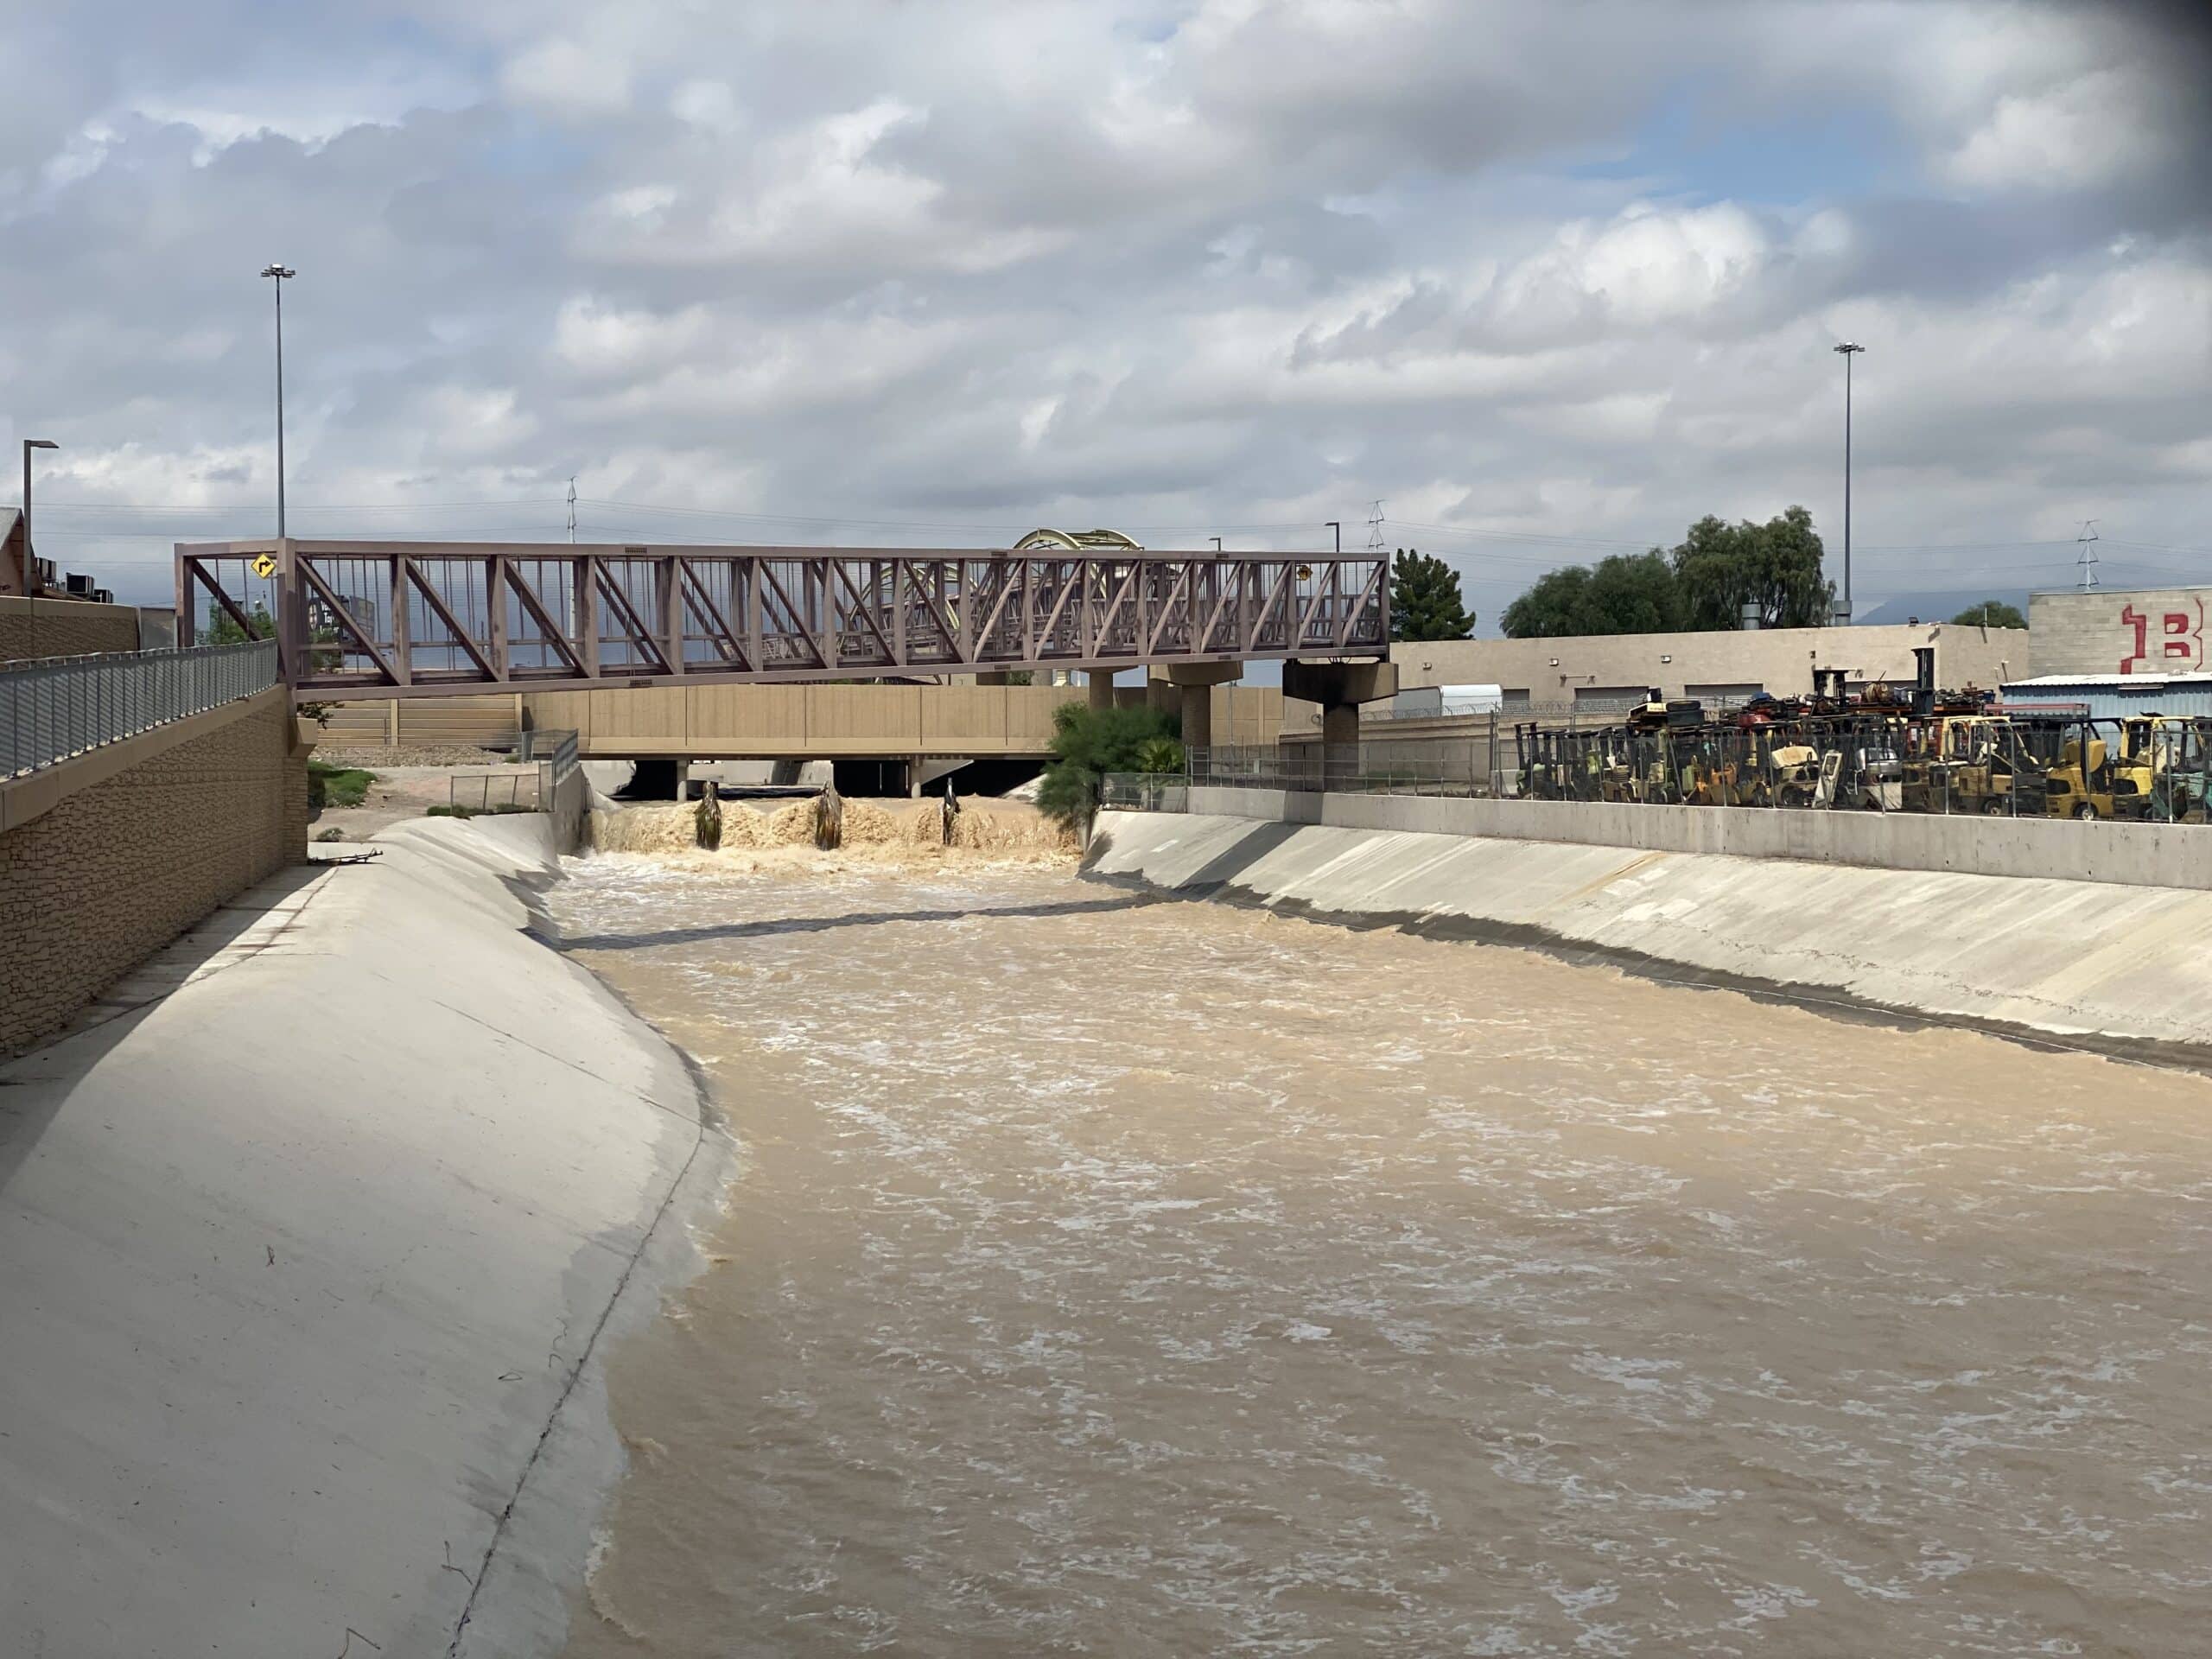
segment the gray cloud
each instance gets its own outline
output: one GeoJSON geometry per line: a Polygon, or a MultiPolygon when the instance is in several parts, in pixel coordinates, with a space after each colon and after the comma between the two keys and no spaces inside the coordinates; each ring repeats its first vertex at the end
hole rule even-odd
{"type": "MultiPolygon", "coordinates": [[[[0,32],[0,66],[26,93],[0,110],[0,358],[14,432],[56,436],[41,539],[143,593],[165,592],[166,539],[265,528],[270,480],[268,289],[252,273],[274,256],[302,270],[286,308],[296,529],[450,534],[557,531],[566,477],[579,474],[588,532],[785,540],[840,533],[831,520],[1126,523],[1166,543],[1294,543],[1384,497],[1392,518],[1529,536],[1389,532],[1458,559],[1487,615],[1546,563],[1674,535],[1701,512],[1766,514],[1795,499],[1834,517],[1840,423],[1832,339],[1863,338],[1859,527],[1866,544],[2051,540],[2090,513],[2151,544],[2198,544],[2212,456],[2212,245],[2207,242],[2205,33],[2181,5],[1466,3],[873,4],[858,0],[715,10],[499,0],[466,11],[377,0],[334,18],[225,0],[181,15],[143,0],[94,0],[0,32]],[[1845,116],[1881,138],[1878,165],[1757,165],[1776,125],[1845,116]],[[1702,146],[1689,160],[1654,150],[1654,122],[1694,88],[1702,146]],[[607,499],[764,516],[718,519],[613,509],[607,499]]],[[[945,539],[919,524],[869,537],[945,539]]]]}

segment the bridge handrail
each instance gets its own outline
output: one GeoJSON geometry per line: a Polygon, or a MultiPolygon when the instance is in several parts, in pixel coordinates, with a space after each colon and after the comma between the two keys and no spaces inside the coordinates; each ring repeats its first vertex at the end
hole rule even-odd
{"type": "Polygon", "coordinates": [[[0,779],[37,772],[104,746],[270,690],[280,683],[278,650],[273,639],[240,643],[20,660],[0,664],[0,779]]]}

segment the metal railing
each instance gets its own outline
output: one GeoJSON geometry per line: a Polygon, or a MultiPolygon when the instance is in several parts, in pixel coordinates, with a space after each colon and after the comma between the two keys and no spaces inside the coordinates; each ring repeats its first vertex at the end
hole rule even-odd
{"type": "Polygon", "coordinates": [[[575,730],[525,728],[521,732],[518,759],[537,763],[539,810],[552,810],[561,785],[579,768],[578,734],[575,730]]]}
{"type": "Polygon", "coordinates": [[[28,660],[0,664],[0,779],[41,771],[103,746],[271,689],[280,682],[277,647],[272,639],[226,645],[28,660]]]}
{"type": "Polygon", "coordinates": [[[535,730],[525,733],[522,759],[537,761],[548,769],[546,785],[548,794],[575,770],[578,765],[578,734],[574,730],[535,730]]]}

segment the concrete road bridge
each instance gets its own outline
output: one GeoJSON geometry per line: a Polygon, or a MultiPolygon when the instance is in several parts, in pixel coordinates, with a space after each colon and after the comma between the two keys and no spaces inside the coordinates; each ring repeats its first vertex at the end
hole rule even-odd
{"type": "Polygon", "coordinates": [[[226,617],[247,633],[277,638],[286,681],[300,701],[445,696],[505,691],[889,679],[1058,668],[1091,670],[1235,664],[1245,660],[1380,657],[1389,651],[1388,562],[1381,557],[1057,550],[1006,553],[956,550],[602,546],[279,540],[178,545],[175,596],[181,638],[198,638],[199,617],[226,617]]]}

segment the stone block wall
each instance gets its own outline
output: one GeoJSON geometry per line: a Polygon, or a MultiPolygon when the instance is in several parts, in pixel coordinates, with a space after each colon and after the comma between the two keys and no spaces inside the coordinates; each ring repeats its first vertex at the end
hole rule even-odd
{"type": "Polygon", "coordinates": [[[140,648],[138,613],[135,607],[74,601],[0,596],[0,663],[48,657],[137,651],[140,648]]]}
{"type": "Polygon", "coordinates": [[[2212,588],[2164,590],[2099,590],[2088,593],[2037,593],[2030,597],[2031,620],[2036,642],[2035,674],[2097,677],[2203,673],[2212,667],[2207,644],[2212,640],[2212,588]]]}
{"type": "Polygon", "coordinates": [[[288,698],[281,688],[235,706],[232,717],[82,788],[0,836],[0,1052],[13,1052],[54,1031],[128,970],[238,893],[306,855],[306,748],[297,741],[288,698]]]}

